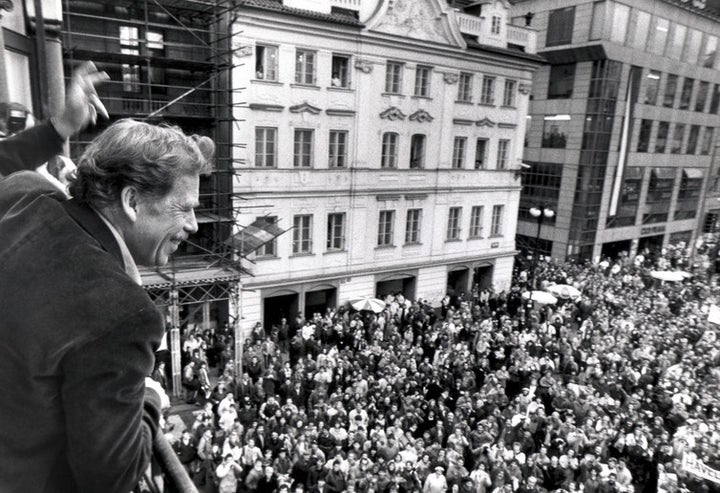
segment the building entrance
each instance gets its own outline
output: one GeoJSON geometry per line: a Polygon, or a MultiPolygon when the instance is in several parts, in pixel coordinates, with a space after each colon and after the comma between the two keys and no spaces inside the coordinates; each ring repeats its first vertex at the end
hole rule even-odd
{"type": "Polygon", "coordinates": [[[298,313],[298,293],[266,297],[263,301],[263,318],[265,330],[269,330],[274,325],[279,325],[283,317],[289,321],[294,320],[298,313]]]}
{"type": "Polygon", "coordinates": [[[618,258],[621,252],[629,253],[631,248],[631,244],[632,240],[624,240],[620,241],[610,242],[602,244],[601,256],[609,258],[614,259],[618,258]]]}
{"type": "Polygon", "coordinates": [[[473,277],[472,286],[478,285],[478,288],[481,290],[492,287],[493,271],[493,265],[479,267],[473,268],[473,277]]]}
{"type": "Polygon", "coordinates": [[[448,272],[447,281],[446,293],[452,296],[458,296],[464,291],[467,296],[469,289],[468,285],[469,281],[469,274],[470,272],[468,268],[460,268],[448,272]]]}
{"type": "Polygon", "coordinates": [[[325,314],[327,308],[335,308],[337,305],[337,292],[336,288],[329,288],[320,290],[307,292],[305,295],[305,316],[309,319],[313,317],[314,313],[325,314]]]}
{"type": "Polygon", "coordinates": [[[383,299],[388,295],[402,294],[406,299],[415,300],[416,286],[416,279],[414,275],[401,278],[384,280],[376,283],[376,298],[383,299]]]}

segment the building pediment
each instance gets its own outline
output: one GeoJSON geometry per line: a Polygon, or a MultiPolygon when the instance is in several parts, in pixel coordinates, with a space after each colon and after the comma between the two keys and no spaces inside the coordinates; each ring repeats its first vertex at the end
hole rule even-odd
{"type": "Polygon", "coordinates": [[[480,127],[486,127],[484,126],[490,127],[494,127],[497,123],[493,121],[487,117],[483,118],[483,119],[476,121],[476,125],[480,127]]]}
{"type": "Polygon", "coordinates": [[[465,48],[466,44],[459,30],[454,9],[449,8],[444,0],[381,0],[381,4],[374,15],[366,24],[368,30],[396,35],[404,37],[450,45],[465,48]]]}
{"type": "Polygon", "coordinates": [[[381,112],[379,116],[383,119],[387,119],[391,121],[400,120],[404,120],[407,116],[398,108],[393,106],[381,112]]]}
{"type": "Polygon", "coordinates": [[[421,109],[410,115],[409,120],[412,121],[416,121],[420,123],[433,121],[435,119],[426,111],[421,109]]]}
{"type": "Polygon", "coordinates": [[[303,113],[307,112],[315,115],[320,113],[322,110],[312,105],[305,101],[303,103],[289,107],[289,111],[293,113],[303,113]]]}

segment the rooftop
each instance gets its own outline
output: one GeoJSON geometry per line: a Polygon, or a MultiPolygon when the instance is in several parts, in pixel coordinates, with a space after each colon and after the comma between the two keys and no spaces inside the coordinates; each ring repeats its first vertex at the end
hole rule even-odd
{"type": "Polygon", "coordinates": [[[262,10],[267,10],[285,13],[319,21],[347,25],[357,27],[363,27],[363,24],[359,22],[355,11],[337,8],[333,8],[333,12],[329,14],[321,13],[309,10],[295,8],[284,6],[282,0],[239,0],[238,7],[254,8],[262,10]]]}

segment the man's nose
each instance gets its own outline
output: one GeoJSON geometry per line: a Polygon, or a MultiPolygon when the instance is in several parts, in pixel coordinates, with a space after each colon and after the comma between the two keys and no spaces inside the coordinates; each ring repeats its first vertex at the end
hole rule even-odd
{"type": "Polygon", "coordinates": [[[195,212],[194,210],[191,210],[189,214],[188,220],[185,226],[185,230],[191,234],[192,234],[198,231],[198,225],[196,217],[195,212]]]}

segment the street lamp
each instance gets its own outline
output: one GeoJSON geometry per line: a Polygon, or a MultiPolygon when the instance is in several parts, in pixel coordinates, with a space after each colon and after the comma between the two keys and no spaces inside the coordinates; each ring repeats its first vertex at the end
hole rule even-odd
{"type": "Polygon", "coordinates": [[[545,218],[550,219],[554,217],[555,211],[546,207],[541,208],[533,207],[529,209],[530,215],[536,219],[538,224],[536,237],[534,246],[532,274],[532,280],[531,291],[536,287],[536,270],[538,258],[538,247],[540,236],[542,223],[544,222],[545,218]]]}

